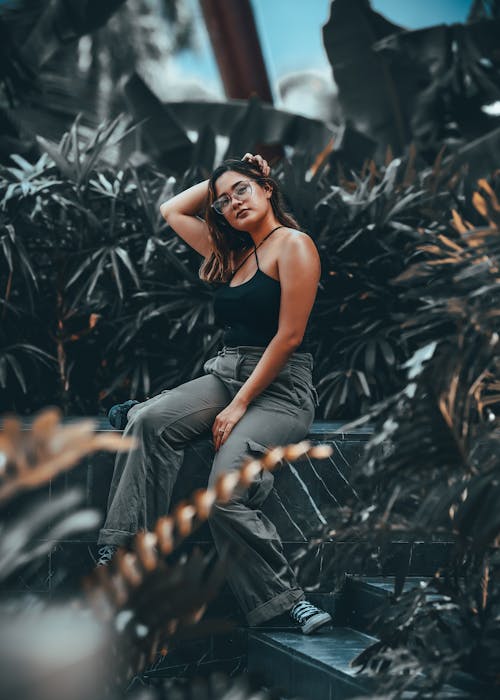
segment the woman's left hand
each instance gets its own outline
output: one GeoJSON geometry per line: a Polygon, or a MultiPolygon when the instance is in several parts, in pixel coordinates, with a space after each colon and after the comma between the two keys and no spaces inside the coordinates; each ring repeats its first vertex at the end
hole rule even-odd
{"type": "Polygon", "coordinates": [[[242,417],[245,413],[247,409],[247,405],[233,401],[216,416],[212,428],[213,439],[215,449],[217,452],[228,438],[232,430],[236,424],[242,417]]]}

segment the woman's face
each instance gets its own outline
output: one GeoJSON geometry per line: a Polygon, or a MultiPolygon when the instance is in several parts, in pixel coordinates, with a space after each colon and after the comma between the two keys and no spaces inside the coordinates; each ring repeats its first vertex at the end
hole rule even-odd
{"type": "Polygon", "coordinates": [[[215,184],[216,199],[214,203],[216,211],[222,214],[231,226],[240,230],[247,230],[250,223],[258,221],[269,212],[272,189],[268,186],[263,187],[246,175],[233,171],[227,171],[218,178],[215,184]]]}

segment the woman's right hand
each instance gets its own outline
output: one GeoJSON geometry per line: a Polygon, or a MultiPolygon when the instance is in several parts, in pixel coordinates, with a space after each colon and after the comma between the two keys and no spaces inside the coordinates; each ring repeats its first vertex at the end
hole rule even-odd
{"type": "Polygon", "coordinates": [[[270,167],[267,161],[260,155],[254,155],[250,153],[246,153],[241,160],[245,160],[254,164],[257,166],[265,177],[269,176],[270,171],[270,167]]]}

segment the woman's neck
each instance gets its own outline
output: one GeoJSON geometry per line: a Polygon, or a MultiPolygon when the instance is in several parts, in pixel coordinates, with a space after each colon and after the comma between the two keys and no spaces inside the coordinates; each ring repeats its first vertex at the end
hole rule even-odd
{"type": "Polygon", "coordinates": [[[260,222],[251,230],[247,231],[251,237],[255,246],[259,245],[259,244],[269,233],[273,229],[281,225],[279,221],[273,216],[271,217],[266,217],[264,221],[260,222]]]}

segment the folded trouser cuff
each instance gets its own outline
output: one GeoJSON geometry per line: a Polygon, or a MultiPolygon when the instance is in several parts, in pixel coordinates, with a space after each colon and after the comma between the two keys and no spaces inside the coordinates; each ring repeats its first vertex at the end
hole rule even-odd
{"type": "Polygon", "coordinates": [[[119,546],[127,546],[135,534],[126,531],[110,529],[101,529],[98,538],[97,542],[98,546],[103,545],[111,544],[119,546]]]}
{"type": "Polygon", "coordinates": [[[268,620],[289,610],[297,602],[305,598],[304,592],[299,588],[296,588],[284,591],[268,601],[255,608],[246,614],[247,619],[249,626],[256,626],[268,620]]]}

